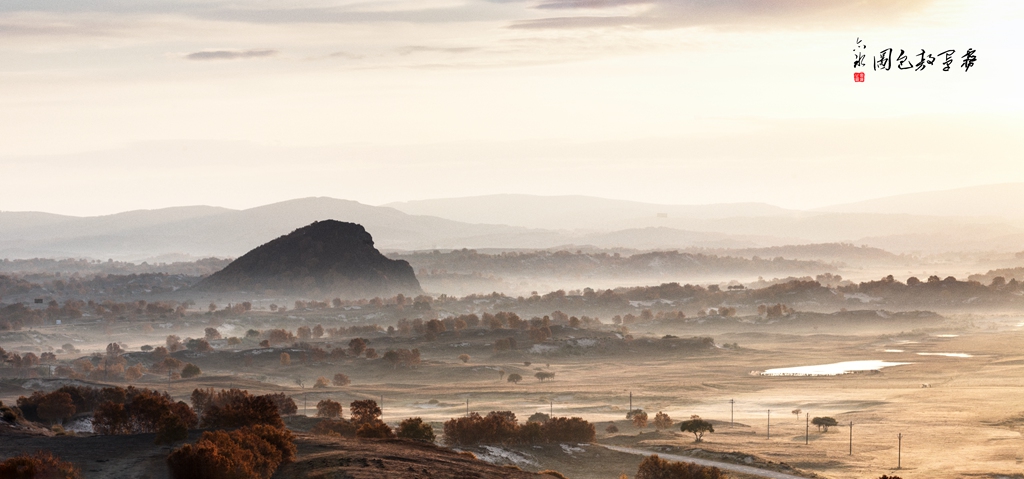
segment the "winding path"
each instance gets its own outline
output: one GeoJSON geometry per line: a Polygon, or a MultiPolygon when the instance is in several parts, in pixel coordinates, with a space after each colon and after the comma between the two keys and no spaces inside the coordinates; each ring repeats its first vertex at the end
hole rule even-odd
{"type": "Polygon", "coordinates": [[[640,449],[600,444],[604,448],[620,452],[647,456],[655,454],[664,459],[681,462],[687,462],[705,466],[717,467],[724,470],[763,477],[773,479],[808,479],[808,478],[754,467],[690,457],[686,456],[649,451],[640,449]]]}

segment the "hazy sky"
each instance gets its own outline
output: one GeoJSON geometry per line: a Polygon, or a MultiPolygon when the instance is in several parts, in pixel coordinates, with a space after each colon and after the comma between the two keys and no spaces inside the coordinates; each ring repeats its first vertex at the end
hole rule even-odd
{"type": "Polygon", "coordinates": [[[1024,2],[971,0],[369,0],[232,0],[3,0],[0,13],[0,210],[37,210],[82,215],[190,204],[247,207],[304,196],[330,196],[370,203],[495,193],[579,194],[667,203],[761,201],[788,207],[809,208],[892,194],[1024,180],[1024,74],[1024,2]],[[910,55],[956,49],[951,70],[943,72],[940,60],[922,70],[873,71],[871,58],[887,47],[910,55]],[[866,82],[853,82],[854,47],[858,36],[867,47],[866,82]],[[960,55],[976,49],[977,63],[965,73],[960,55]]]}

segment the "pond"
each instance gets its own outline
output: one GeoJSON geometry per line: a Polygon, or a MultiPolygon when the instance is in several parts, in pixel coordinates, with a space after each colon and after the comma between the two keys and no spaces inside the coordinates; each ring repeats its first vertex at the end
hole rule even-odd
{"type": "Polygon", "coordinates": [[[827,364],[770,369],[757,374],[768,376],[829,376],[845,374],[864,371],[877,371],[883,368],[911,364],[906,362],[891,362],[879,360],[860,360],[858,361],[849,361],[827,364]]]}

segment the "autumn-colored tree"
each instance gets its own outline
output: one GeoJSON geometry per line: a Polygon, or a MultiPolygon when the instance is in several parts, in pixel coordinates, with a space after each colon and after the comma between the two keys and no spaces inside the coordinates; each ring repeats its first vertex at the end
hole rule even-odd
{"type": "Polygon", "coordinates": [[[659,411],[655,416],[654,423],[657,430],[666,429],[672,426],[674,422],[669,415],[659,411]]]}
{"type": "Polygon", "coordinates": [[[385,439],[396,437],[394,431],[385,423],[379,420],[377,421],[363,424],[356,430],[356,436],[360,438],[385,439]]]}
{"type": "Polygon", "coordinates": [[[285,427],[278,408],[272,399],[266,396],[254,396],[246,391],[232,389],[227,391],[223,390],[215,394],[211,404],[204,410],[201,421],[202,425],[209,428],[222,428],[239,427],[256,424],[264,424],[276,427],[285,427]]]}
{"type": "Polygon", "coordinates": [[[286,366],[291,364],[291,356],[287,353],[282,352],[280,356],[280,361],[281,365],[285,365],[286,366]]]}
{"type": "Polygon", "coordinates": [[[161,418],[157,425],[155,444],[172,444],[175,442],[185,440],[188,435],[188,427],[180,417],[174,414],[168,413],[161,418]]]}
{"type": "Polygon", "coordinates": [[[286,415],[296,414],[298,410],[295,401],[290,397],[283,393],[274,393],[262,396],[269,399],[274,403],[278,410],[279,414],[286,415]]]}
{"type": "Polygon", "coordinates": [[[632,421],[634,426],[641,429],[646,428],[648,424],[648,414],[644,411],[640,411],[632,415],[632,421]]]}
{"type": "Polygon", "coordinates": [[[184,349],[184,345],[182,343],[180,338],[176,335],[168,335],[166,339],[166,347],[167,351],[171,352],[175,352],[184,349]]]}
{"type": "Polygon", "coordinates": [[[202,373],[201,369],[197,366],[191,363],[188,363],[182,368],[181,373],[181,378],[187,379],[197,377],[201,375],[202,373]]]}
{"type": "Polygon", "coordinates": [[[470,361],[470,356],[467,354],[460,354],[458,357],[458,359],[462,361],[464,363],[468,363],[469,359],[470,361]]]}
{"type": "Polygon", "coordinates": [[[320,324],[316,324],[312,330],[312,336],[315,338],[322,338],[325,332],[323,326],[320,324]]]}
{"type": "Polygon", "coordinates": [[[382,411],[375,400],[358,400],[350,403],[350,408],[351,420],[358,424],[365,424],[375,421],[379,421],[382,414],[382,411]]]}
{"type": "Polygon", "coordinates": [[[690,463],[668,461],[660,458],[656,453],[645,458],[641,463],[635,476],[635,479],[716,479],[726,479],[727,475],[722,470],[717,468],[690,463]]]}
{"type": "Polygon", "coordinates": [[[365,350],[367,346],[367,340],[363,338],[353,338],[349,343],[349,348],[352,352],[354,356],[360,356],[365,350]]]}
{"type": "Polygon", "coordinates": [[[221,333],[217,329],[212,327],[209,327],[204,329],[205,337],[206,341],[218,340],[222,338],[221,333]]]}
{"type": "Polygon", "coordinates": [[[301,326],[296,330],[296,335],[300,340],[307,341],[312,338],[312,331],[310,327],[306,326],[301,326]]]}
{"type": "Polygon", "coordinates": [[[12,457],[0,463],[0,478],[21,479],[79,479],[81,475],[80,470],[72,464],[61,459],[49,451],[38,450],[33,454],[23,453],[17,456],[12,457]]]}
{"type": "Polygon", "coordinates": [[[619,428],[614,424],[609,424],[605,429],[606,433],[612,434],[615,433],[619,432],[619,428]]]}
{"type": "Polygon", "coordinates": [[[330,384],[326,377],[322,376],[321,376],[317,378],[313,387],[316,388],[326,388],[330,384]]]}
{"type": "Polygon", "coordinates": [[[260,425],[256,425],[229,432],[219,431],[207,431],[196,444],[187,444],[172,452],[167,461],[173,478],[178,479],[250,478],[269,479],[280,465],[294,459],[295,449],[292,436],[287,430],[260,425]]]}
{"type": "Polygon", "coordinates": [[[141,364],[137,364],[125,370],[125,379],[129,381],[135,381],[141,378],[145,372],[145,368],[141,364]]]}
{"type": "Polygon", "coordinates": [[[338,373],[333,376],[333,381],[334,386],[339,386],[337,387],[345,386],[351,383],[350,378],[346,375],[342,373],[338,373]]]}
{"type": "Polygon", "coordinates": [[[376,352],[375,348],[367,348],[365,351],[365,357],[368,359],[376,359],[379,357],[377,352],[376,352]]]}
{"type": "Polygon", "coordinates": [[[52,423],[61,423],[66,419],[74,415],[77,410],[70,394],[62,391],[55,391],[45,396],[38,404],[37,409],[37,416],[52,423]]]}
{"type": "Polygon", "coordinates": [[[328,399],[324,399],[317,403],[317,412],[316,416],[326,418],[335,419],[340,417],[342,413],[342,406],[339,402],[328,399]]]}
{"type": "Polygon", "coordinates": [[[399,425],[396,432],[398,437],[403,438],[428,442],[433,442],[435,438],[435,434],[431,425],[425,422],[419,417],[409,418],[402,421],[399,425]]]}

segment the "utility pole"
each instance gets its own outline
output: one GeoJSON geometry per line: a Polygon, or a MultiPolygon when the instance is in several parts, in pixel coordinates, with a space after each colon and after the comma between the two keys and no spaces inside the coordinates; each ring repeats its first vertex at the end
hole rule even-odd
{"type": "Polygon", "coordinates": [[[852,455],[852,432],[853,424],[852,419],[849,423],[850,432],[849,435],[849,455],[852,455]]]}
{"type": "Polygon", "coordinates": [[[304,415],[308,415],[307,401],[308,393],[304,391],[303,398],[303,403],[304,401],[303,409],[303,413],[304,415]]]}
{"type": "Polygon", "coordinates": [[[734,424],[734,399],[730,399],[730,418],[731,416],[730,425],[733,426],[734,424]]]}
{"type": "Polygon", "coordinates": [[[383,422],[384,415],[383,417],[384,405],[384,396],[385,395],[381,394],[381,400],[380,404],[381,412],[381,419],[383,422]]]}
{"type": "Polygon", "coordinates": [[[467,396],[466,403],[466,416],[468,417],[470,414],[469,404],[470,402],[469,398],[467,396]]]}
{"type": "Polygon", "coordinates": [[[627,410],[631,413],[633,411],[632,400],[632,393],[630,390],[629,395],[629,410],[627,410]]]}
{"type": "Polygon", "coordinates": [[[900,432],[898,435],[898,464],[897,469],[901,469],[901,447],[902,435],[900,432]]]}
{"type": "Polygon", "coordinates": [[[805,418],[806,422],[805,429],[805,445],[809,445],[809,413],[807,413],[805,418]]]}
{"type": "Polygon", "coordinates": [[[553,399],[550,400],[549,409],[549,417],[553,417],[553,399]]]}
{"type": "Polygon", "coordinates": [[[770,408],[768,411],[768,415],[767,434],[767,439],[770,440],[770,408]]]}

